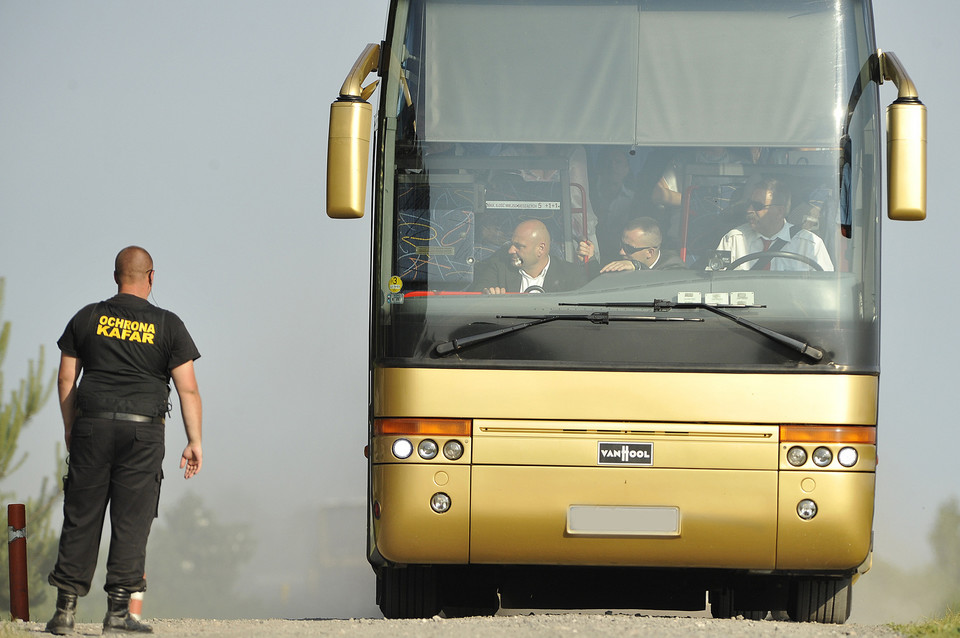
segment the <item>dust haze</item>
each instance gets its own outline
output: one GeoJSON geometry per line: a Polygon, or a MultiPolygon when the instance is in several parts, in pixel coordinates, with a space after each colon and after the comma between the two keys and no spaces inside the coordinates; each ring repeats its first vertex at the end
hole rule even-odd
{"type": "MultiPolygon", "coordinates": [[[[377,618],[374,575],[365,558],[368,272],[370,220],[336,221],[324,217],[327,109],[364,44],[382,40],[388,0],[337,2],[290,0],[122,2],[117,0],[23,2],[0,0],[0,276],[7,278],[4,318],[12,323],[12,339],[3,372],[12,388],[43,344],[49,373],[57,366],[56,341],[71,315],[84,304],[113,295],[112,260],[121,247],[137,243],[150,249],[157,269],[154,302],[181,315],[203,355],[195,364],[204,404],[204,465],[201,474],[186,482],[176,467],[184,441],[179,415],[169,420],[160,513],[148,547],[145,617],[161,609],[206,566],[183,557],[201,548],[173,535],[164,537],[171,514],[194,493],[205,511],[189,524],[246,530],[230,547],[206,547],[213,587],[177,609],[207,609],[210,617],[377,618]],[[178,569],[182,580],[167,582],[178,569]]],[[[960,429],[953,426],[954,362],[960,358],[960,347],[933,319],[958,315],[957,295],[943,292],[943,274],[956,272],[950,241],[960,235],[960,217],[954,214],[955,150],[960,147],[960,129],[948,122],[960,99],[960,85],[943,78],[942,61],[960,53],[952,29],[960,20],[960,2],[929,0],[921,6],[890,0],[874,0],[878,44],[904,60],[930,113],[928,220],[920,224],[884,224],[882,360],[878,480],[874,566],[854,587],[851,623],[907,621],[942,612],[946,592],[928,539],[939,505],[958,494],[954,450],[960,448],[960,429]]],[[[54,398],[20,438],[29,461],[4,486],[25,498],[38,492],[41,477],[53,475],[54,450],[63,430],[54,398]]],[[[80,602],[80,617],[99,621],[104,610],[101,566],[90,595],[80,602]]],[[[880,100],[886,105],[896,97],[885,85],[880,100]]],[[[31,610],[46,617],[53,607],[31,610]]]]}

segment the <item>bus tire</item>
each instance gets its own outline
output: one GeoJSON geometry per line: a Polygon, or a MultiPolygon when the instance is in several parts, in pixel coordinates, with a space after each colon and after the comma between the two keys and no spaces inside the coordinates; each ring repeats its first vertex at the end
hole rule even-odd
{"type": "Polygon", "coordinates": [[[475,606],[465,607],[461,606],[449,607],[443,607],[443,615],[447,618],[463,618],[470,617],[493,616],[499,611],[499,605],[494,606],[493,604],[485,606],[475,606]]]}
{"type": "Polygon", "coordinates": [[[385,618],[392,619],[417,618],[431,618],[440,612],[436,571],[430,566],[413,565],[405,567],[396,567],[384,566],[377,571],[377,602],[385,618]]]}
{"type": "Polygon", "coordinates": [[[480,616],[494,616],[499,611],[500,607],[499,598],[495,590],[490,592],[484,592],[475,594],[473,598],[467,601],[461,600],[453,604],[444,603],[442,607],[443,615],[447,618],[458,618],[480,616]]]}
{"type": "Polygon", "coordinates": [[[483,573],[477,573],[469,569],[454,569],[446,572],[445,578],[441,578],[441,605],[443,615],[448,618],[479,616],[492,616],[496,614],[500,607],[497,582],[484,577],[483,573]]]}
{"type": "Polygon", "coordinates": [[[792,583],[788,611],[791,620],[798,622],[812,622],[842,624],[849,618],[852,600],[852,582],[850,576],[838,579],[828,578],[805,578],[799,579],[792,583]]]}
{"type": "Polygon", "coordinates": [[[738,616],[751,620],[764,620],[767,614],[767,610],[750,610],[737,608],[735,601],[737,590],[727,588],[723,589],[709,590],[710,611],[713,618],[734,618],[738,616]]]}

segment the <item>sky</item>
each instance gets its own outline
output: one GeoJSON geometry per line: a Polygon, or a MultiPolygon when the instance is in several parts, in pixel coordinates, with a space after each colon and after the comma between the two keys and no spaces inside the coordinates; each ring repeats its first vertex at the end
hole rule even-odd
{"type": "MultiPolygon", "coordinates": [[[[204,402],[204,466],[198,477],[185,482],[177,467],[184,440],[179,414],[168,422],[162,509],[191,489],[220,511],[221,521],[254,521],[278,547],[289,546],[284,536],[317,505],[364,504],[370,220],[330,220],[324,213],[328,107],[364,44],[382,40],[388,0],[236,0],[52,1],[0,0],[0,276],[7,280],[1,319],[12,322],[12,341],[2,370],[8,394],[43,345],[49,374],[59,359],[56,342],[70,316],[83,305],[113,295],[112,260],[124,245],[142,244],[154,257],[156,276],[152,301],[182,317],[203,355],[195,366],[204,402]]],[[[960,234],[960,217],[951,212],[960,125],[947,119],[960,102],[960,86],[940,70],[960,52],[954,33],[960,14],[956,0],[874,0],[878,46],[899,54],[929,111],[928,218],[924,223],[883,222],[881,385],[875,557],[908,568],[932,560],[927,539],[938,505],[960,493],[954,453],[960,448],[960,429],[955,421],[953,363],[960,358],[951,319],[960,303],[950,287],[955,267],[948,243],[960,234]]],[[[29,462],[10,483],[27,494],[53,469],[54,447],[63,434],[54,396],[20,439],[29,462]]],[[[884,105],[897,98],[891,83],[880,87],[884,105]]],[[[373,604],[372,570],[360,586],[373,604]]],[[[292,615],[317,615],[304,607],[292,615]]]]}

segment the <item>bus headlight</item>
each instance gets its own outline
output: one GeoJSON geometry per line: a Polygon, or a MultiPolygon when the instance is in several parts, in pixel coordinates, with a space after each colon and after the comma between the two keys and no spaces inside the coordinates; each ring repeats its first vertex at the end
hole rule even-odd
{"type": "Polygon", "coordinates": [[[425,439],[419,443],[417,450],[420,457],[427,460],[435,458],[437,456],[439,449],[437,443],[431,439],[425,439]]]}
{"type": "Polygon", "coordinates": [[[829,448],[828,448],[822,446],[815,449],[812,455],[813,462],[820,467],[825,467],[831,463],[833,456],[829,448]]]}
{"type": "Polygon", "coordinates": [[[792,465],[798,467],[803,465],[807,459],[807,453],[801,446],[794,446],[789,449],[787,453],[787,461],[792,465]]]}
{"type": "Polygon", "coordinates": [[[851,447],[844,447],[839,452],[837,457],[840,464],[845,467],[852,467],[858,462],[858,453],[856,449],[851,447]]]}
{"type": "Polygon", "coordinates": [[[411,442],[403,437],[399,439],[395,440],[392,446],[392,451],[395,457],[399,459],[406,459],[413,453],[413,447],[411,442]]]}
{"type": "Polygon", "coordinates": [[[444,457],[451,461],[459,459],[463,455],[464,449],[462,444],[456,440],[450,440],[445,443],[443,447],[443,453],[444,457]]]}
{"type": "Polygon", "coordinates": [[[430,505],[432,510],[437,513],[440,514],[447,512],[450,508],[452,504],[450,497],[446,493],[438,492],[433,495],[430,500],[430,505]]]}
{"type": "Polygon", "coordinates": [[[815,501],[808,499],[803,499],[798,503],[797,512],[800,518],[804,520],[810,520],[816,516],[818,510],[815,501]]]}

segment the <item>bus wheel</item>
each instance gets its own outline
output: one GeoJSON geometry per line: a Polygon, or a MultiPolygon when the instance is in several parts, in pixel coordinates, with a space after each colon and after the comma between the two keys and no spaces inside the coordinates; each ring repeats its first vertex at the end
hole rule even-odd
{"type": "Polygon", "coordinates": [[[482,577],[482,575],[460,570],[453,570],[447,572],[440,588],[442,600],[441,606],[443,615],[448,618],[479,616],[494,616],[501,606],[496,583],[482,577]]]}
{"type": "Polygon", "coordinates": [[[711,616],[715,618],[733,618],[739,616],[751,620],[764,620],[767,614],[767,610],[753,610],[737,609],[735,602],[735,590],[731,589],[709,590],[709,596],[711,616]]]}
{"type": "Polygon", "coordinates": [[[431,566],[415,566],[403,567],[381,567],[377,573],[377,602],[385,618],[391,619],[414,618],[431,618],[440,612],[436,572],[431,566]]]}
{"type": "Polygon", "coordinates": [[[813,622],[843,624],[848,618],[850,613],[852,598],[852,584],[850,576],[841,579],[821,578],[805,578],[796,580],[791,586],[788,613],[792,621],[800,622],[813,622]]]}
{"type": "Polygon", "coordinates": [[[500,607],[499,598],[494,590],[489,595],[483,596],[479,596],[472,600],[455,604],[449,605],[445,603],[442,610],[443,614],[446,618],[456,618],[476,616],[495,616],[500,607]]]}
{"type": "Polygon", "coordinates": [[[499,603],[484,606],[458,607],[443,607],[443,615],[447,618],[461,618],[479,616],[495,616],[499,608],[499,603]]]}

